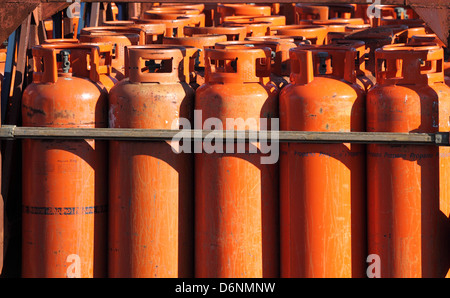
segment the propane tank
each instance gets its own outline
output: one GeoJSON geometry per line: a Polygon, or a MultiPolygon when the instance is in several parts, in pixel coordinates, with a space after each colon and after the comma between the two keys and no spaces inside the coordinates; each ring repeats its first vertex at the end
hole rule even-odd
{"type": "Polygon", "coordinates": [[[185,26],[196,26],[196,22],[192,21],[192,19],[187,17],[181,17],[177,19],[144,19],[132,18],[135,22],[137,24],[164,24],[166,27],[166,31],[164,36],[169,37],[182,37],[184,36],[183,29],[185,26]]]}
{"type": "Polygon", "coordinates": [[[263,5],[245,4],[231,4],[225,3],[227,4],[218,4],[217,8],[217,12],[220,17],[220,21],[221,25],[224,21],[224,18],[228,16],[270,16],[272,10],[270,6],[263,5]]]}
{"type": "Polygon", "coordinates": [[[230,16],[224,17],[224,22],[231,22],[229,23],[235,22],[240,23],[241,21],[250,22],[268,22],[272,24],[270,25],[277,26],[281,26],[286,25],[286,17],[284,16],[278,15],[274,15],[272,16],[230,16]]]}
{"type": "MultiPolygon", "coordinates": [[[[367,148],[368,186],[368,253],[378,256],[380,268],[378,276],[384,278],[444,277],[447,272],[449,262],[448,249],[448,220],[450,203],[448,186],[450,154],[448,148],[434,146],[369,144],[367,148]]],[[[428,45],[403,45],[386,46],[376,51],[377,83],[367,94],[367,132],[429,133],[448,132],[450,128],[448,122],[450,111],[450,88],[445,85],[442,66],[443,58],[443,49],[432,43],[428,45]]]]}
{"type": "Polygon", "coordinates": [[[78,44],[79,42],[79,40],[78,39],[70,38],[59,38],[61,39],[55,38],[57,39],[47,39],[43,41],[42,40],[42,44],[58,44],[65,43],[74,44],[78,44]]]}
{"type": "Polygon", "coordinates": [[[373,75],[371,71],[367,70],[365,66],[366,64],[366,46],[364,41],[354,40],[338,39],[331,42],[333,46],[348,46],[356,49],[357,53],[357,56],[355,60],[356,80],[358,85],[363,88],[366,92],[375,85],[376,79],[373,75]]]}
{"type": "Polygon", "coordinates": [[[291,36],[273,35],[269,35],[267,36],[247,37],[246,36],[245,40],[252,41],[275,41],[282,42],[295,43],[296,45],[305,44],[311,44],[310,41],[306,40],[306,38],[302,36],[291,36]]]}
{"type": "MultiPolygon", "coordinates": [[[[99,56],[99,61],[97,71],[99,75],[99,81],[108,91],[118,82],[116,78],[112,76],[112,50],[113,48],[111,44],[101,43],[83,43],[83,45],[92,45],[98,47],[98,54],[94,52],[93,53],[94,56],[99,56]]],[[[78,39],[51,39],[43,42],[42,46],[48,48],[52,48],[61,50],[65,49],[70,51],[70,45],[66,44],[79,44],[78,39]]]]}
{"type": "Polygon", "coordinates": [[[246,37],[250,37],[261,36],[270,35],[270,27],[272,26],[271,22],[265,21],[251,21],[244,19],[240,20],[235,20],[231,22],[223,22],[222,25],[224,27],[239,27],[244,26],[247,28],[247,32],[246,37]]]}
{"type": "Polygon", "coordinates": [[[372,28],[358,32],[352,33],[344,37],[345,40],[349,40],[364,41],[366,48],[366,55],[365,66],[366,70],[370,71],[373,77],[375,77],[375,53],[376,49],[380,48],[386,45],[394,44],[394,32],[403,31],[406,27],[404,26],[396,27],[384,27],[372,28]]]}
{"type": "Polygon", "coordinates": [[[310,20],[328,20],[329,12],[329,7],[324,5],[311,5],[303,3],[296,3],[294,8],[295,10],[295,24],[300,24],[301,21],[310,20]]]}
{"type": "Polygon", "coordinates": [[[307,20],[302,22],[301,20],[300,25],[319,25],[323,26],[336,25],[364,25],[364,19],[360,18],[331,18],[333,19],[325,20],[307,20]]]}
{"type": "MultiPolygon", "coordinates": [[[[183,60],[183,67],[179,69],[182,70],[184,75],[184,81],[188,84],[195,90],[199,86],[197,82],[196,64],[198,64],[199,58],[199,49],[195,47],[191,46],[184,45],[182,46],[166,44],[167,45],[158,44],[156,48],[159,49],[167,48],[171,49],[176,48],[180,48],[185,54],[183,60]]],[[[129,76],[128,53],[128,47],[125,47],[125,76],[127,77],[129,76]]],[[[132,48],[136,48],[136,46],[131,46],[132,48]]]]}
{"type": "MultiPolygon", "coordinates": [[[[420,27],[425,25],[425,22],[421,19],[393,19],[381,18],[379,22],[379,26],[394,25],[406,25],[411,28],[416,27],[420,27]]],[[[374,24],[374,27],[377,27],[377,24],[374,24]]]]}
{"type": "MultiPolygon", "coordinates": [[[[151,31],[144,29],[144,27],[139,27],[119,26],[103,26],[99,27],[89,27],[81,29],[81,35],[100,34],[106,32],[112,33],[127,34],[137,34],[140,36],[138,45],[145,45],[148,38],[150,40],[152,36],[148,37],[147,35],[153,35],[156,33],[151,31]]],[[[158,28],[158,34],[161,30],[161,27],[158,28]]]]}
{"type": "Polygon", "coordinates": [[[197,87],[203,85],[204,81],[204,74],[205,62],[204,53],[205,49],[209,48],[213,48],[217,42],[222,42],[227,41],[227,35],[196,35],[189,37],[181,37],[175,38],[165,37],[163,41],[164,44],[178,45],[185,46],[193,46],[199,50],[198,59],[195,64],[196,83],[197,87]]]}
{"type": "Polygon", "coordinates": [[[370,24],[355,24],[357,25],[351,24],[347,24],[345,28],[345,32],[353,33],[358,32],[371,28],[370,24]]]}
{"type": "MultiPolygon", "coordinates": [[[[364,277],[366,252],[365,213],[365,152],[364,145],[352,144],[308,144],[282,143],[280,157],[281,276],[289,278],[337,278],[364,277]]],[[[355,62],[356,50],[352,48],[338,47],[310,47],[305,45],[290,50],[291,64],[291,83],[280,92],[280,130],[289,131],[333,132],[364,132],[365,117],[364,112],[365,98],[363,90],[356,83],[355,62]]]]}
{"type": "Polygon", "coordinates": [[[271,65],[270,84],[275,84],[280,90],[289,83],[290,68],[289,51],[291,48],[295,48],[297,46],[295,43],[281,40],[272,40],[242,41],[230,41],[220,42],[216,43],[216,48],[220,49],[227,48],[236,48],[236,46],[255,47],[266,47],[270,48],[272,52],[271,58],[271,65]]]}
{"type": "MultiPolygon", "coordinates": [[[[112,75],[112,44],[92,43],[84,43],[81,45],[91,45],[91,53],[87,54],[81,52],[81,57],[72,57],[73,60],[78,59],[94,59],[95,61],[96,72],[98,73],[98,83],[102,85],[108,92],[118,81],[112,75]]],[[[78,43],[70,42],[67,45],[66,41],[54,39],[47,43],[45,43],[41,46],[44,48],[54,49],[59,51],[64,50],[70,51],[72,49],[79,49],[80,47],[78,43]]],[[[89,61],[84,61],[83,64],[77,63],[75,67],[84,67],[85,65],[89,65],[89,61]]],[[[80,51],[75,51],[73,55],[79,55],[80,51]]]]}
{"type": "Polygon", "coordinates": [[[226,35],[228,41],[240,40],[244,40],[247,35],[247,27],[244,25],[240,26],[228,27],[200,27],[184,26],[184,35],[191,37],[197,35],[209,35],[213,34],[218,35],[226,35]]]}
{"type": "MultiPolygon", "coordinates": [[[[228,144],[220,143],[206,145],[206,138],[203,145],[194,141],[195,158],[196,220],[195,224],[196,240],[195,244],[196,254],[195,269],[196,277],[220,278],[263,277],[275,277],[279,276],[278,244],[278,157],[275,162],[272,154],[267,152],[262,142],[228,144]],[[201,151],[196,150],[199,144],[201,151]]],[[[211,129],[211,123],[217,130],[220,126],[225,130],[271,130],[272,118],[278,118],[278,87],[265,84],[263,79],[269,77],[271,52],[269,48],[205,49],[205,84],[196,89],[196,112],[201,114],[201,120],[196,117],[196,128],[211,129]]]]}
{"type": "Polygon", "coordinates": [[[329,20],[325,21],[311,21],[302,22],[301,25],[316,25],[323,26],[327,28],[327,34],[337,32],[345,32],[345,29],[347,25],[348,27],[348,23],[339,22],[332,20],[329,20]]]}
{"type": "Polygon", "coordinates": [[[284,26],[273,26],[270,28],[271,32],[271,35],[275,35],[298,36],[302,36],[311,41],[312,44],[322,45],[326,43],[326,39],[328,30],[325,26],[311,25],[288,25],[284,26]]]}
{"type": "Polygon", "coordinates": [[[133,25],[136,23],[132,20],[103,20],[101,24],[103,26],[126,26],[133,25]]]}
{"type": "MultiPolygon", "coordinates": [[[[41,140],[25,139],[23,143],[22,252],[22,276],[42,278],[86,277],[106,277],[107,195],[107,144],[101,141],[89,140],[41,140]]],[[[39,46],[33,48],[34,66],[33,81],[24,91],[22,102],[23,127],[89,128],[107,127],[107,91],[99,84],[98,63],[98,47],[86,45],[71,45],[70,50],[61,50],[53,47],[39,46]]]]}
{"type": "Polygon", "coordinates": [[[154,19],[174,20],[182,18],[184,19],[186,18],[190,20],[190,24],[195,26],[204,27],[205,25],[205,14],[201,13],[197,10],[185,10],[169,9],[157,10],[151,9],[153,10],[148,10],[144,12],[144,19],[154,19]]]}
{"type": "Polygon", "coordinates": [[[138,33],[145,36],[145,42],[140,41],[140,45],[149,44],[158,44],[162,43],[162,38],[164,37],[166,30],[166,25],[162,23],[156,24],[137,24],[132,20],[124,20],[120,21],[105,21],[104,26],[118,27],[121,26],[127,28],[137,28],[141,29],[138,33]]]}
{"type": "Polygon", "coordinates": [[[340,18],[345,19],[350,19],[354,16],[356,8],[355,9],[355,4],[327,4],[330,10],[329,11],[329,18],[332,19],[336,19],[340,18]]]}
{"type": "MultiPolygon", "coordinates": [[[[189,152],[177,153],[180,143],[170,141],[150,142],[128,141],[110,141],[109,238],[109,277],[127,278],[172,277],[193,277],[193,155],[189,152]]],[[[129,71],[129,77],[118,83],[110,92],[109,115],[109,127],[116,128],[156,129],[179,129],[179,125],[186,125],[179,119],[186,119],[192,123],[194,100],[194,90],[185,82],[183,69],[185,49],[177,46],[149,45],[127,47],[129,71]]]]}
{"type": "Polygon", "coordinates": [[[141,40],[142,40],[142,36],[136,33],[127,33],[113,32],[105,30],[105,31],[82,33],[80,34],[79,39],[81,43],[92,43],[107,44],[111,44],[113,48],[112,67],[112,71],[111,75],[119,81],[123,79],[125,74],[124,47],[131,45],[139,45],[141,40]]]}
{"type": "MultiPolygon", "coordinates": [[[[415,35],[410,38],[408,42],[410,44],[414,44],[424,42],[430,42],[434,43],[439,46],[444,47],[445,47],[445,44],[434,34],[425,34],[421,35],[415,35]]],[[[445,61],[445,59],[444,60],[444,69],[445,81],[448,86],[450,86],[450,61],[445,61]]],[[[444,52],[444,56],[445,58],[445,53],[444,52]]]]}
{"type": "Polygon", "coordinates": [[[423,35],[427,34],[425,27],[421,26],[422,27],[418,27],[410,28],[396,32],[395,31],[394,38],[394,43],[401,44],[408,43],[409,40],[415,35],[423,35]]]}

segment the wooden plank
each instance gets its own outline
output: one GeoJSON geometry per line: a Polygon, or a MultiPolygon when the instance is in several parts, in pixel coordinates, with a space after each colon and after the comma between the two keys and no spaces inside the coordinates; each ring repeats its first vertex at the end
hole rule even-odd
{"type": "Polygon", "coordinates": [[[247,142],[256,140],[263,141],[271,140],[275,142],[318,143],[362,143],[370,144],[374,143],[379,144],[414,144],[446,146],[450,145],[449,140],[449,133],[380,133],[358,132],[309,132],[287,131],[264,131],[260,132],[254,131],[198,130],[170,130],[148,129],[104,128],[65,128],[43,127],[20,127],[7,125],[0,128],[0,139],[87,139],[110,140],[169,141],[175,137],[186,140],[200,141],[206,138],[214,138],[218,141],[228,139],[238,142],[247,142]]]}

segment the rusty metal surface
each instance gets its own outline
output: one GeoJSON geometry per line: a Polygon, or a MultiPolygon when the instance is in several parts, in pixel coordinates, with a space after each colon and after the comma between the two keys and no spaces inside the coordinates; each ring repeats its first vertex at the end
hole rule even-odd
{"type": "Polygon", "coordinates": [[[37,0],[15,1],[9,1],[8,0],[0,2],[0,43],[6,40],[10,34],[16,30],[19,26],[26,18],[42,1],[37,0]]]}
{"type": "Polygon", "coordinates": [[[450,25],[450,7],[442,7],[430,8],[424,7],[420,4],[415,4],[411,6],[414,10],[425,22],[433,31],[446,46],[448,46],[449,35],[450,25]]]}
{"type": "Polygon", "coordinates": [[[46,19],[51,18],[52,15],[66,8],[70,5],[70,3],[64,2],[60,3],[41,3],[38,8],[38,16],[41,21],[46,19]]]}

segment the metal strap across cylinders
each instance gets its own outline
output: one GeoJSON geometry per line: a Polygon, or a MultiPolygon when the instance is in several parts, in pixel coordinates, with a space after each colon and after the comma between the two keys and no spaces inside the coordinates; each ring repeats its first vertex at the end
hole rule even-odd
{"type": "Polygon", "coordinates": [[[173,130],[145,129],[110,128],[71,128],[37,127],[20,127],[13,125],[3,125],[0,129],[0,139],[10,140],[15,139],[83,139],[111,140],[166,141],[170,141],[175,137],[179,139],[197,141],[201,141],[206,138],[220,140],[232,138],[234,142],[246,142],[261,141],[301,143],[349,143],[372,144],[411,145],[425,145],[446,146],[450,145],[449,132],[429,133],[399,133],[335,132],[314,132],[292,131],[252,131],[206,130],[191,129],[173,130]]]}

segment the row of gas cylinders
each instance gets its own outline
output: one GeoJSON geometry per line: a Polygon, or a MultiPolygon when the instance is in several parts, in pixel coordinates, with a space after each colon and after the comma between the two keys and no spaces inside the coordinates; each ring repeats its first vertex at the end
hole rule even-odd
{"type": "MultiPolygon", "coordinates": [[[[263,152],[260,143],[247,143],[242,153],[221,144],[222,152],[176,152],[187,144],[174,141],[144,142],[140,141],[44,140],[29,139],[23,141],[22,273],[23,277],[365,277],[371,274],[383,277],[444,277],[449,269],[450,201],[447,181],[450,176],[450,149],[435,146],[370,144],[315,144],[281,143],[278,156],[274,162],[262,162],[271,153],[263,152]],[[368,256],[377,256],[379,263],[368,273],[368,256]]],[[[175,40],[222,38],[199,48],[186,43],[119,46],[118,42],[84,41],[84,37],[105,36],[88,28],[77,43],[53,42],[33,48],[34,66],[33,83],[24,90],[22,102],[23,127],[174,129],[189,123],[194,126],[196,112],[201,112],[203,126],[210,119],[220,119],[224,129],[263,130],[263,120],[279,119],[279,129],[287,131],[340,132],[403,132],[432,133],[449,131],[450,89],[445,83],[444,51],[433,36],[418,37],[406,44],[387,45],[372,52],[373,59],[366,57],[366,44],[362,41],[338,42],[325,45],[281,39],[227,41],[227,35],[204,35],[175,40]],[[226,126],[227,119],[252,119],[256,121],[237,122],[231,127],[226,126]],[[373,67],[373,72],[361,68],[367,60],[373,67]],[[113,64],[121,55],[123,65],[113,64]]]]}

